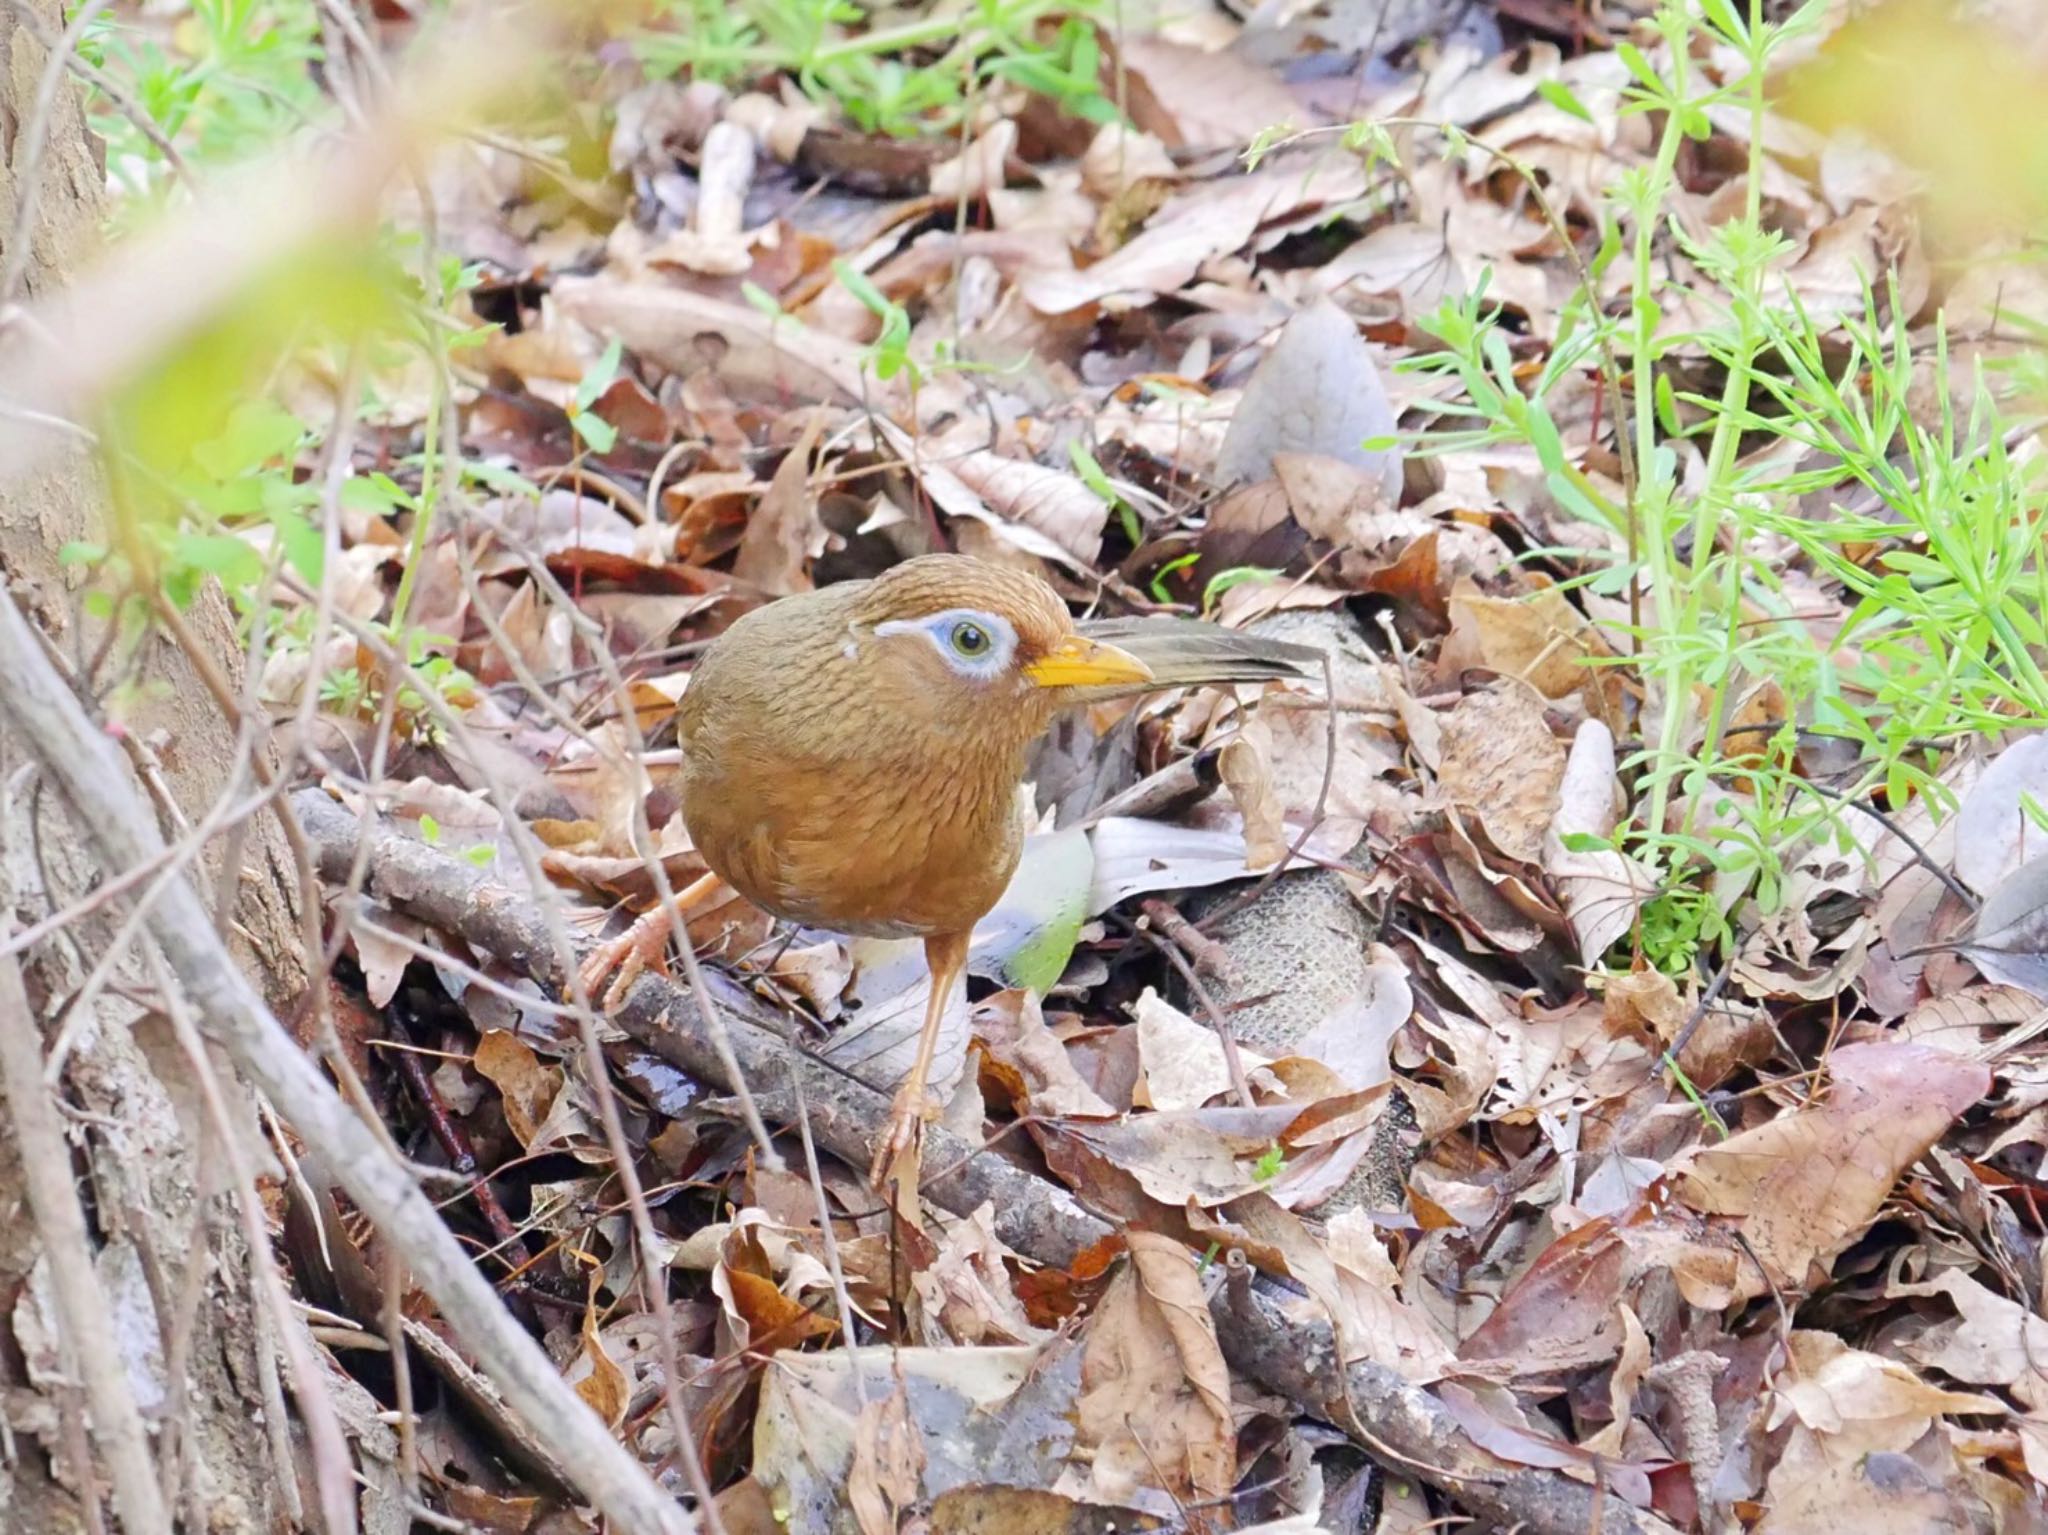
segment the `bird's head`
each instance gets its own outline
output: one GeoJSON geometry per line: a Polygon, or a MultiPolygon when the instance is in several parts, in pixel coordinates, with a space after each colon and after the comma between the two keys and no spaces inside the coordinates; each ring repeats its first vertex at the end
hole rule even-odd
{"type": "Polygon", "coordinates": [[[943,718],[1011,721],[1020,739],[1030,739],[1078,689],[1143,685],[1153,675],[1145,663],[1124,650],[1080,635],[1058,594],[1037,577],[960,556],[932,555],[902,563],[868,583],[856,607],[850,641],[873,666],[877,684],[922,702],[922,711],[943,718]]]}

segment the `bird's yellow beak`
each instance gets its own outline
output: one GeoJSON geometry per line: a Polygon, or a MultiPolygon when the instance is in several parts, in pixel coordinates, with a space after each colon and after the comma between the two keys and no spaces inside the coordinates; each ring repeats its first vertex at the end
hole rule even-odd
{"type": "Polygon", "coordinates": [[[1153,680],[1153,673],[1145,663],[1122,649],[1074,634],[1058,642],[1047,654],[1025,665],[1023,672],[1035,685],[1046,688],[1116,686],[1142,684],[1153,680]]]}

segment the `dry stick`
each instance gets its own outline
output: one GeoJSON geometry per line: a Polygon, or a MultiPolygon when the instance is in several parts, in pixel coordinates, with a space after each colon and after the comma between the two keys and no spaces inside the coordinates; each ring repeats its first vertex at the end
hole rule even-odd
{"type": "Polygon", "coordinates": [[[17,960],[11,954],[0,958],[0,1078],[21,1160],[25,1190],[51,1271],[52,1287],[65,1338],[78,1362],[98,1441],[112,1477],[115,1502],[125,1529],[133,1535],[170,1535],[171,1525],[149,1450],[149,1439],[107,1321],[111,1308],[94,1267],[61,1121],[42,1080],[42,1049],[17,960]]]}
{"type": "Polygon", "coordinates": [[[353,1492],[353,1468],[347,1444],[320,1365],[294,1315],[269,1242],[264,1207],[215,1072],[188,1005],[158,949],[149,948],[148,960],[174,1033],[185,1054],[229,1176],[234,1200],[244,1222],[244,1238],[249,1250],[253,1296],[259,1308],[268,1308],[278,1331],[277,1344],[287,1360],[315,1466],[315,1478],[328,1535],[352,1535],[359,1529],[353,1492]]]}
{"type": "MultiPolygon", "coordinates": [[[[1360,1361],[1342,1368],[1330,1324],[1281,1311],[1283,1301],[1250,1284],[1242,1297],[1226,1285],[1210,1303],[1220,1338],[1233,1367],[1350,1432],[1360,1445],[1455,1493],[1475,1510],[1534,1535],[1675,1535],[1664,1521],[1609,1500],[1597,1526],[1589,1522],[1591,1490],[1553,1471],[1505,1466],[1476,1449],[1439,1399],[1382,1366],[1360,1361]]],[[[354,816],[318,790],[301,790],[292,801],[328,879],[352,864],[359,836],[371,837],[369,893],[496,956],[546,986],[559,983],[555,946],[542,910],[475,867],[384,824],[364,829],[354,816]]],[[[750,994],[713,972],[703,1002],[722,1013],[734,1056],[753,1081],[765,1114],[793,1121],[799,1112],[793,1078],[799,1073],[818,1143],[850,1165],[866,1167],[888,1115],[888,1096],[797,1050],[750,994]]],[[[1115,1234],[1111,1225],[1086,1211],[1070,1192],[935,1126],[928,1133],[927,1159],[939,1168],[921,1190],[940,1207],[965,1216],[989,1202],[1000,1240],[1036,1261],[1064,1266],[1115,1234]]],[[[726,1087],[721,1060],[677,987],[655,975],[642,976],[611,1020],[655,1054],[715,1086],[726,1087]]]]}
{"type": "MultiPolygon", "coordinates": [[[[328,1156],[342,1185],[399,1251],[449,1323],[528,1425],[545,1425],[592,1501],[628,1531],[664,1535],[691,1530],[695,1525],[613,1438],[602,1422],[562,1379],[539,1346],[512,1323],[488,1281],[479,1274],[404,1167],[344,1104],[333,1087],[288,1035],[236,967],[213,928],[205,904],[187,881],[165,890],[148,925],[211,1034],[299,1131],[328,1156]]],[[[12,602],[0,603],[0,673],[10,680],[0,707],[79,814],[79,822],[106,870],[117,871],[154,856],[162,843],[113,745],[91,722],[51,668],[25,618],[12,602]]]]}

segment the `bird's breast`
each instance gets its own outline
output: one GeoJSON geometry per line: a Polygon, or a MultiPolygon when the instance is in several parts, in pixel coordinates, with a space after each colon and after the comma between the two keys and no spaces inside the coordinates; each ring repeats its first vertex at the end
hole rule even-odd
{"type": "Polygon", "coordinates": [[[778,752],[763,741],[706,739],[686,748],[682,811],[694,842],[711,869],[754,903],[781,918],[852,934],[895,938],[969,930],[998,901],[1016,865],[1023,833],[1015,801],[1021,763],[979,760],[971,752],[934,760],[910,751],[826,758],[778,752]]]}

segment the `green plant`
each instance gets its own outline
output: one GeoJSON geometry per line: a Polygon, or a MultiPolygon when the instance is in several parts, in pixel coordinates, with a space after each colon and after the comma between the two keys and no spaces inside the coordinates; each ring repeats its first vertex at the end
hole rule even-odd
{"type": "Polygon", "coordinates": [[[738,84],[779,72],[790,74],[812,99],[834,107],[861,130],[899,136],[955,130],[979,93],[994,83],[1010,83],[1050,100],[1065,112],[1096,122],[1114,120],[1116,111],[1099,91],[1101,59],[1089,0],[985,0],[929,7],[929,14],[892,26],[869,28],[864,10],[843,0],[665,0],[663,23],[636,36],[635,47],[649,72],[738,84]]]}
{"type": "MultiPolygon", "coordinates": [[[[184,12],[137,20],[125,9],[101,13],[86,29],[80,53],[123,86],[137,108],[187,159],[200,163],[230,161],[273,146],[289,132],[324,115],[328,107],[315,72],[324,60],[315,0],[192,0],[184,12]]],[[[160,150],[129,116],[97,96],[92,103],[92,125],[108,145],[108,171],[132,194],[154,191],[172,171],[160,150]]]]}

